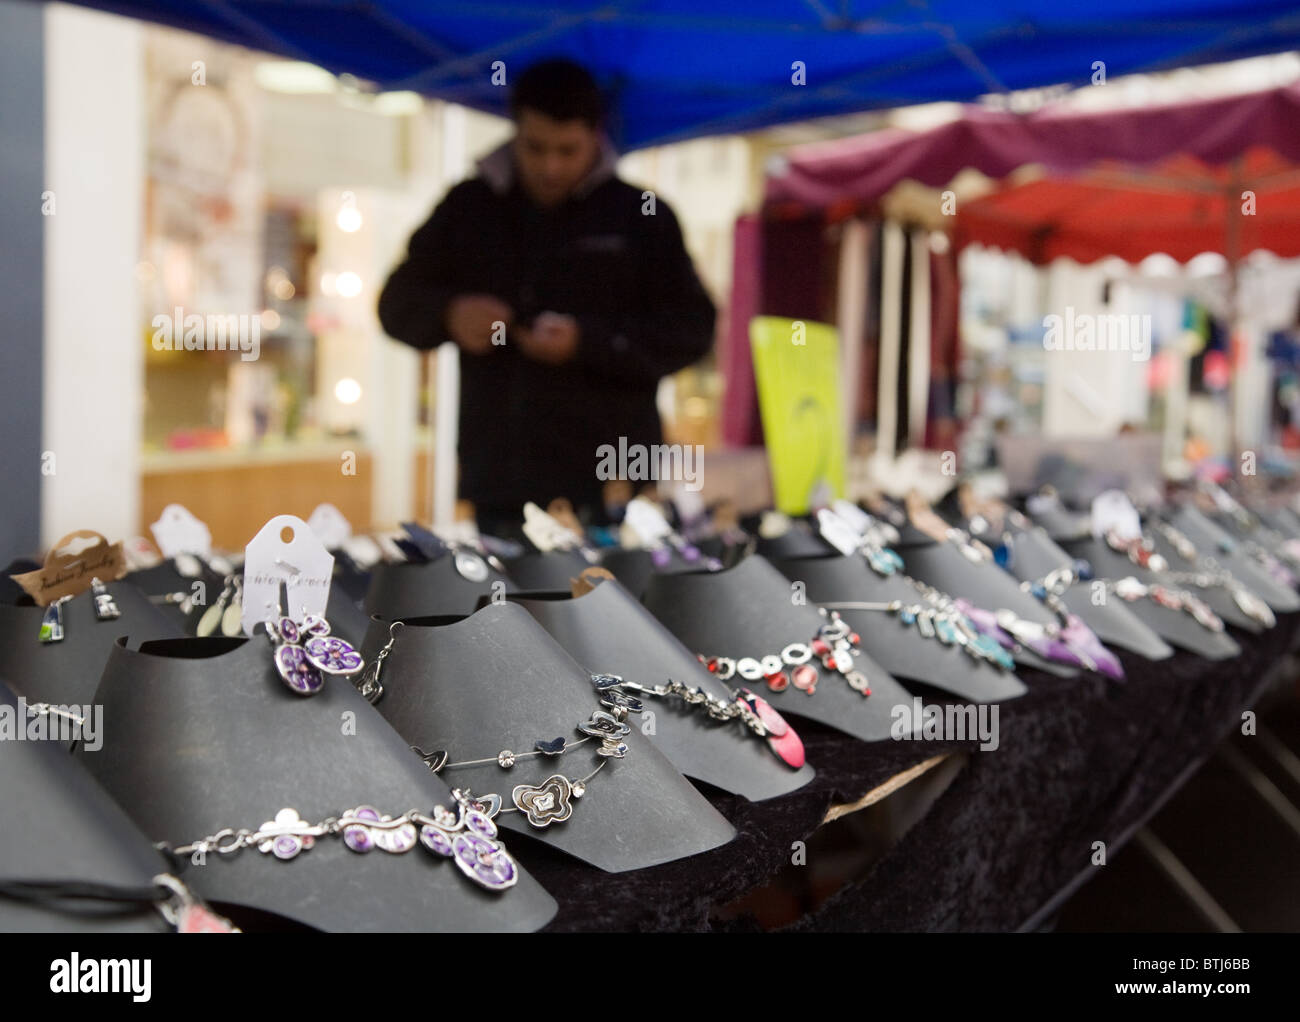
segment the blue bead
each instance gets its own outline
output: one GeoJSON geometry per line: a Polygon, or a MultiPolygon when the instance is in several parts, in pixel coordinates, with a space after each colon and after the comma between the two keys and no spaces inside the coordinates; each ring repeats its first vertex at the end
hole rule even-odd
{"type": "Polygon", "coordinates": [[[1046,587],[1040,583],[1035,583],[1031,585],[1031,593],[1036,599],[1045,600],[1047,595],[1046,587]]]}
{"type": "Polygon", "coordinates": [[[900,618],[904,624],[909,625],[913,624],[916,620],[916,613],[909,609],[904,609],[900,611],[900,618]]]}
{"type": "Polygon", "coordinates": [[[1083,559],[1079,559],[1074,562],[1074,572],[1080,580],[1086,581],[1090,580],[1095,576],[1092,567],[1088,561],[1083,559]]]}

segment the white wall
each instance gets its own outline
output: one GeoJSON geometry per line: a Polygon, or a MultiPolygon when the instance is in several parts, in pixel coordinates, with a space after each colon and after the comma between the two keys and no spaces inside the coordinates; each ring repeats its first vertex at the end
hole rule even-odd
{"type": "Polygon", "coordinates": [[[74,529],[93,528],[114,541],[138,532],[144,341],[137,318],[135,271],[142,227],[144,168],[144,86],[141,24],[123,18],[59,4],[46,7],[46,140],[47,188],[55,193],[56,213],[46,218],[43,445],[54,457],[54,473],[42,476],[42,543],[48,545],[74,529]]]}

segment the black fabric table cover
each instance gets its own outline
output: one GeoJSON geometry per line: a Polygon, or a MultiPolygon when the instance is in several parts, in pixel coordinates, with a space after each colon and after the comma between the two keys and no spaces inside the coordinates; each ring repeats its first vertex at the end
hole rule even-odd
{"type": "MultiPolygon", "coordinates": [[[[843,888],[790,928],[797,930],[862,931],[1007,931],[1022,928],[1089,872],[1094,842],[1105,841],[1109,857],[1233,727],[1286,655],[1300,646],[1300,614],[1279,615],[1277,627],[1258,636],[1230,629],[1243,648],[1241,656],[1217,664],[1182,651],[1157,664],[1120,651],[1129,681],[1115,684],[1089,672],[1068,680],[1023,668],[1019,673],[1030,693],[1000,706],[1000,745],[994,751],[980,752],[975,741],[889,741],[867,744],[805,721],[799,729],[818,777],[799,791],[760,803],[711,791],[708,797],[739,831],[736,840],[716,851],[616,877],[576,862],[539,844],[515,838],[517,856],[561,904],[549,931],[710,930],[710,911],[760,886],[791,860],[792,843],[813,834],[833,804],[853,802],[898,773],[944,752],[968,751],[970,760],[925,814],[859,883],[843,888]]],[[[732,930],[755,929],[755,921],[745,916],[720,925],[732,930]]]]}

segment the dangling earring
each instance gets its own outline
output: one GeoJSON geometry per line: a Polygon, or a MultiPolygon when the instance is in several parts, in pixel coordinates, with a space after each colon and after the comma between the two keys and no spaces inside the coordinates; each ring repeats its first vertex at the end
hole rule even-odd
{"type": "Polygon", "coordinates": [[[384,689],[380,680],[381,663],[388,657],[394,644],[396,631],[405,624],[401,621],[395,621],[390,624],[390,637],[387,643],[378,652],[371,666],[359,677],[354,680],[354,685],[363,697],[373,705],[382,697],[384,689]]]}
{"type": "Polygon", "coordinates": [[[114,620],[120,617],[121,612],[115,602],[113,597],[104,584],[98,577],[93,577],[92,582],[92,593],[94,613],[97,620],[102,621],[114,620]]]}
{"type": "Polygon", "coordinates": [[[264,623],[264,629],[274,647],[273,660],[277,670],[285,684],[296,694],[306,696],[314,695],[323,688],[324,679],[319,669],[310,662],[304,649],[299,643],[301,633],[297,624],[288,616],[278,616],[278,606],[276,615],[269,614],[264,623]]]}
{"type": "Polygon", "coordinates": [[[69,600],[72,596],[64,596],[53,601],[46,607],[42,617],[39,633],[39,641],[43,644],[57,643],[63,641],[65,636],[62,605],[69,600]]]}
{"type": "Polygon", "coordinates": [[[305,614],[301,627],[301,635],[310,637],[304,639],[302,645],[308,661],[320,671],[326,674],[348,676],[355,674],[363,669],[364,661],[359,652],[346,640],[330,634],[332,628],[322,615],[305,614]]]}

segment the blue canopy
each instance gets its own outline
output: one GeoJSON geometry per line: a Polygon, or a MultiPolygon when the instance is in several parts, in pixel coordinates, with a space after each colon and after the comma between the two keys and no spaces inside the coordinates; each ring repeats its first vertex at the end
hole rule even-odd
{"type": "Polygon", "coordinates": [[[566,56],[586,63],[609,91],[611,135],[622,150],[698,136],[739,131],[809,118],[1063,83],[1092,83],[1099,60],[1107,77],[1300,48],[1300,15],[1293,0],[1091,0],[1087,4],[1038,0],[895,0],[885,3],[853,3],[848,0],[644,0],[580,0],[543,4],[524,0],[448,3],[414,0],[90,0],[84,5],[163,23],[354,75],[386,89],[407,89],[504,115],[512,76],[543,57],[566,56]],[[492,83],[495,61],[504,61],[507,88],[492,83]]]}

